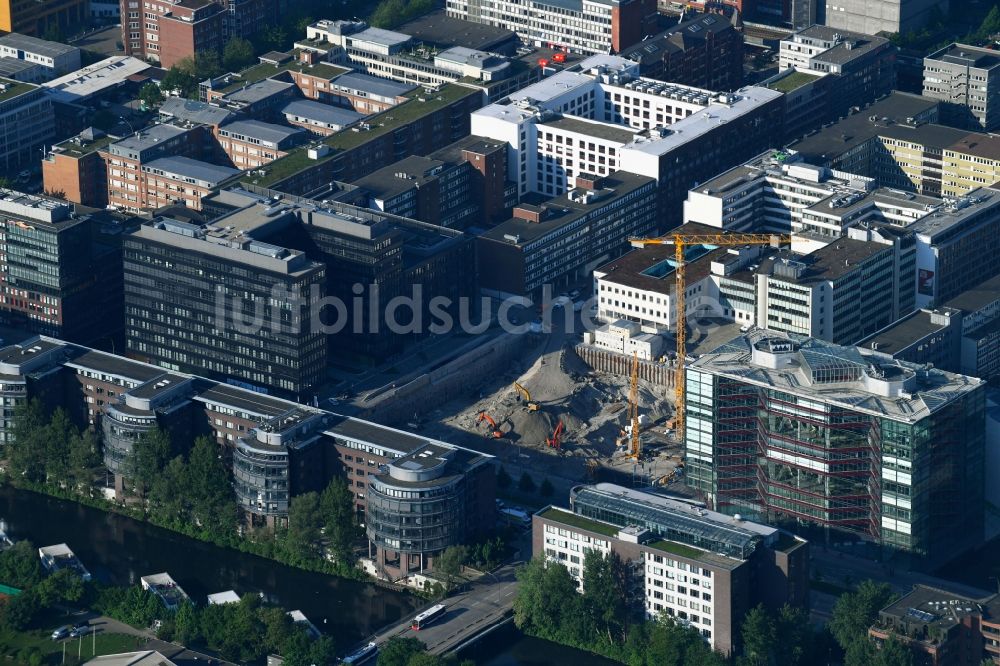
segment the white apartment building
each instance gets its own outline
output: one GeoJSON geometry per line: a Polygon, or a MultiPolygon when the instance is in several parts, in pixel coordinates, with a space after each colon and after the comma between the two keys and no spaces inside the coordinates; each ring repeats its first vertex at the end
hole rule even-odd
{"type": "MultiPolygon", "coordinates": [[[[734,93],[718,93],[639,77],[637,63],[615,56],[592,56],[573,68],[558,73],[510,95],[504,103],[492,104],[472,113],[471,133],[508,142],[508,179],[517,183],[520,195],[532,192],[556,196],[576,186],[576,178],[583,174],[606,175],[618,169],[654,178],[661,184],[681,168],[689,178],[698,178],[687,162],[715,131],[759,130],[766,105],[779,100],[781,93],[764,88],[748,87],[734,93]]],[[[701,164],[699,168],[711,170],[712,164],[701,164]]]]}

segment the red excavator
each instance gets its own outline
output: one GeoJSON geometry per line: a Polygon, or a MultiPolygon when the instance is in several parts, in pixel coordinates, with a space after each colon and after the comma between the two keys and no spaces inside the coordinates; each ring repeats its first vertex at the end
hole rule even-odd
{"type": "Polygon", "coordinates": [[[560,420],[557,425],[551,438],[546,438],[546,445],[557,450],[557,451],[561,451],[562,437],[564,433],[564,423],[560,420]]]}
{"type": "Polygon", "coordinates": [[[503,434],[500,430],[495,420],[484,411],[479,413],[477,421],[477,425],[485,420],[490,425],[492,437],[498,439],[503,438],[503,434]]]}

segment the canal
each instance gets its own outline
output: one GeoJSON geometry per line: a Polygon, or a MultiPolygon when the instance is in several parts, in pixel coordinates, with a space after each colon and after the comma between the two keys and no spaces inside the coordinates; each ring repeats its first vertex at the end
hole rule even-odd
{"type": "MultiPolygon", "coordinates": [[[[196,603],[204,603],[207,594],[232,589],[241,594],[261,592],[266,600],[290,610],[299,608],[321,631],[332,636],[339,647],[353,645],[389,623],[396,623],[422,605],[416,597],[366,583],[301,570],[253,555],[203,542],[140,521],[73,503],[5,486],[0,488],[0,518],[6,521],[8,534],[16,540],[28,539],[37,547],[66,542],[98,581],[120,585],[138,584],[140,576],[167,571],[196,603]]],[[[615,663],[577,650],[525,636],[512,627],[504,627],[460,655],[485,666],[524,666],[569,663],[579,666],[604,666],[615,663]]]]}

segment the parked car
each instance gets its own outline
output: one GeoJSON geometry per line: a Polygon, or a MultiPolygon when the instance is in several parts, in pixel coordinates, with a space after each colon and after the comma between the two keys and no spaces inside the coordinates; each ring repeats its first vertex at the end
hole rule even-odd
{"type": "Polygon", "coordinates": [[[69,637],[76,638],[89,634],[91,629],[88,623],[82,623],[75,626],[69,633],[69,637]]]}
{"type": "Polygon", "coordinates": [[[51,636],[52,640],[60,640],[69,637],[71,631],[74,628],[68,625],[64,625],[59,627],[52,632],[51,636]]]}

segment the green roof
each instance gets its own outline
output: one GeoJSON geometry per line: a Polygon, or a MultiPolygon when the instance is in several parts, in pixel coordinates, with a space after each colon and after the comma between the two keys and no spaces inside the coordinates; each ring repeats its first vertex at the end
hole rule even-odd
{"type": "Polygon", "coordinates": [[[781,78],[768,83],[766,87],[780,92],[787,93],[814,81],[821,77],[803,72],[793,71],[793,72],[781,78]]]}
{"type": "Polygon", "coordinates": [[[539,514],[540,517],[556,522],[612,537],[617,535],[619,531],[619,527],[612,525],[596,521],[559,509],[553,507],[548,509],[543,513],[539,514]]]}
{"type": "Polygon", "coordinates": [[[106,135],[93,141],[82,144],[77,143],[71,139],[62,142],[53,146],[60,148],[59,154],[67,155],[76,158],[80,158],[104,148],[118,139],[106,135]]]}
{"type": "Polygon", "coordinates": [[[705,551],[683,544],[671,541],[661,539],[647,544],[649,547],[679,556],[691,559],[697,559],[706,554],[705,551]]]}
{"type": "Polygon", "coordinates": [[[38,88],[36,85],[15,81],[10,79],[0,78],[0,84],[6,85],[6,90],[0,92],[0,102],[8,100],[29,92],[38,88]]]}
{"type": "Polygon", "coordinates": [[[242,181],[268,187],[307,168],[331,160],[338,152],[350,150],[371,140],[436,111],[471,95],[481,95],[480,90],[449,84],[442,87],[439,92],[427,94],[421,87],[407,94],[409,101],[363,120],[371,129],[364,131],[348,128],[327,137],[321,141],[333,150],[327,155],[314,161],[308,157],[308,145],[299,148],[263,168],[266,172],[265,176],[246,175],[242,181]]]}
{"type": "Polygon", "coordinates": [[[237,73],[237,75],[229,85],[215,90],[224,94],[228,94],[243,87],[287,71],[304,72],[331,79],[351,70],[324,62],[313,65],[299,61],[294,55],[291,60],[276,66],[269,63],[261,63],[237,73]]]}

